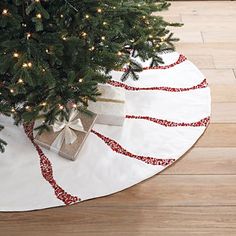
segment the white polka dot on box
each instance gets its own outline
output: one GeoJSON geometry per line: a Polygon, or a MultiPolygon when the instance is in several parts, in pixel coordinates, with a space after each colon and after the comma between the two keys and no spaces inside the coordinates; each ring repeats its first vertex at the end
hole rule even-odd
{"type": "Polygon", "coordinates": [[[9,144],[7,149],[0,159],[0,211],[23,211],[41,209],[77,203],[86,200],[111,194],[123,190],[140,182],[158,173],[179,159],[184,153],[188,151],[203,133],[210,121],[211,103],[210,91],[206,79],[198,69],[183,55],[173,52],[162,55],[165,64],[152,68],[148,67],[148,62],[143,63],[144,69],[140,74],[140,78],[137,82],[130,79],[124,82],[119,81],[124,70],[112,72],[112,78],[109,82],[110,86],[120,87],[126,91],[126,118],[123,126],[112,126],[96,124],[90,133],[79,155],[78,159],[74,162],[61,158],[57,154],[37,146],[32,137],[32,126],[18,127],[14,126],[11,119],[1,116],[1,122],[6,127],[1,133],[9,144]]]}

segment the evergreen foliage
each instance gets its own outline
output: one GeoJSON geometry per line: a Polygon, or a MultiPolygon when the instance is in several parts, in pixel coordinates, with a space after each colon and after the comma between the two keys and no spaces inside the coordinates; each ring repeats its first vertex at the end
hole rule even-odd
{"type": "MultiPolygon", "coordinates": [[[[109,74],[110,70],[118,69],[128,63],[129,69],[121,79],[126,80],[130,75],[134,79],[138,78],[137,72],[142,70],[141,66],[131,56],[146,59],[152,58],[152,65],[157,65],[163,61],[155,53],[168,49],[173,49],[173,42],[177,40],[172,35],[166,27],[171,26],[179,26],[179,24],[165,22],[161,16],[154,16],[154,12],[161,11],[168,8],[169,4],[164,1],[148,0],[54,0],[0,0],[0,7],[0,114],[12,115],[16,124],[27,122],[32,122],[40,118],[45,122],[38,128],[42,131],[55,122],[58,116],[62,119],[67,118],[71,106],[83,109],[87,104],[88,99],[95,100],[99,94],[97,90],[97,83],[104,83],[110,78],[109,74]]],[[[4,150],[5,142],[0,139],[0,151],[4,150]]]]}

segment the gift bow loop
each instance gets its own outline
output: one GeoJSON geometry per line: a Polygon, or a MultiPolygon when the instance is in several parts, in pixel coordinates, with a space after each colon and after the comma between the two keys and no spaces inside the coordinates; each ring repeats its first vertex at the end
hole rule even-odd
{"type": "Polygon", "coordinates": [[[65,144],[72,144],[76,141],[77,137],[76,132],[75,134],[74,130],[83,132],[87,132],[84,129],[81,119],[77,117],[78,113],[77,111],[73,110],[72,110],[69,117],[69,121],[63,120],[65,121],[56,121],[52,127],[54,132],[60,132],[60,133],[54,141],[51,146],[51,149],[58,150],[60,150],[64,141],[65,141],[65,144]]]}

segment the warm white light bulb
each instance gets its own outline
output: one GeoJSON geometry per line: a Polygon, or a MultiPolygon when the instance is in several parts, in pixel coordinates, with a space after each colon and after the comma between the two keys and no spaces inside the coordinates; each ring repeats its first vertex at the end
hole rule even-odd
{"type": "Polygon", "coordinates": [[[31,33],[27,33],[26,35],[28,40],[31,36],[31,33]]]}
{"type": "Polygon", "coordinates": [[[85,37],[87,36],[87,33],[86,32],[82,32],[82,36],[85,37]]]}
{"type": "Polygon", "coordinates": [[[18,83],[23,83],[23,80],[20,78],[18,81],[18,83]]]}
{"type": "Polygon", "coordinates": [[[43,16],[39,13],[35,15],[37,16],[36,17],[39,19],[43,18],[41,17],[43,16]]]}
{"type": "Polygon", "coordinates": [[[93,46],[88,50],[92,51],[96,48],[93,46]]]}
{"type": "Polygon", "coordinates": [[[13,52],[13,57],[18,58],[19,56],[19,55],[16,51],[14,54],[13,52]]]}
{"type": "Polygon", "coordinates": [[[3,15],[7,15],[8,13],[8,9],[3,9],[2,13],[3,15]]]}

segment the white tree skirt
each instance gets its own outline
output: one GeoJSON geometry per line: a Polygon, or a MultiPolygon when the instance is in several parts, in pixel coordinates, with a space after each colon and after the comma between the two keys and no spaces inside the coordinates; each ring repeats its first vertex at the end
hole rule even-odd
{"type": "Polygon", "coordinates": [[[120,78],[123,72],[113,72],[111,85],[123,87],[126,91],[127,103],[127,117],[123,127],[100,125],[95,125],[79,155],[77,161],[73,162],[62,158],[50,151],[42,149],[45,155],[39,156],[35,148],[24,132],[23,128],[14,126],[11,119],[1,116],[1,123],[5,124],[5,129],[0,134],[9,144],[4,154],[0,156],[0,211],[25,211],[60,206],[107,195],[120,191],[138,183],[160,172],[179,158],[194,144],[203,133],[209,122],[211,104],[210,90],[202,73],[189,61],[183,56],[175,52],[162,55],[166,64],[153,69],[147,68],[141,73],[139,81],[128,80],[122,84],[120,78]]]}

